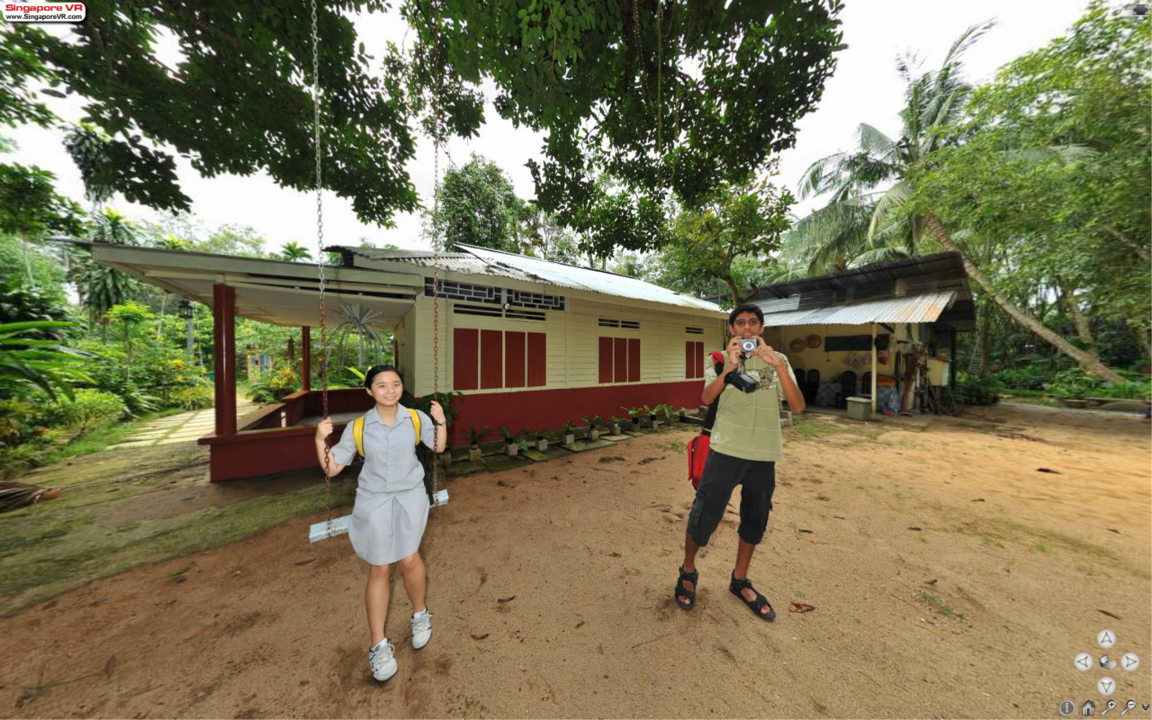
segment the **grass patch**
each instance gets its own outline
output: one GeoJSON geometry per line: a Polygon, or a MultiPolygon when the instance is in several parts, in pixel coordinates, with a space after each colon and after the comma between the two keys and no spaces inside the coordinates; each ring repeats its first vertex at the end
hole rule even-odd
{"type": "Polygon", "coordinates": [[[939,597],[931,593],[922,591],[920,595],[922,599],[936,607],[938,611],[942,613],[946,617],[952,617],[953,611],[951,607],[939,597]]]}
{"type": "Polygon", "coordinates": [[[155,420],[185,412],[182,408],[172,408],[148,415],[127,423],[117,423],[96,430],[79,438],[71,443],[44,456],[42,465],[50,465],[69,458],[95,453],[121,443],[128,436],[142,429],[155,420]]]}
{"type": "Polygon", "coordinates": [[[1003,543],[996,539],[983,534],[978,535],[980,545],[1001,548],[1005,547],[1003,543]]]}
{"type": "MultiPolygon", "coordinates": [[[[325,486],[318,485],[299,490],[257,497],[159,520],[123,524],[112,529],[96,527],[93,521],[99,516],[91,507],[53,510],[51,504],[33,506],[48,511],[37,513],[36,524],[43,527],[40,533],[22,536],[4,524],[0,545],[0,616],[7,615],[91,581],[117,574],[131,568],[206,550],[238,541],[294,518],[324,510],[326,499],[325,486]]],[[[354,483],[344,488],[334,487],[333,509],[352,504],[354,483]]]]}
{"type": "Polygon", "coordinates": [[[666,452],[681,453],[686,452],[687,447],[686,443],[675,441],[671,441],[666,443],[655,443],[655,446],[659,449],[666,452]]]}
{"type": "Polygon", "coordinates": [[[1035,549],[1039,552],[1045,554],[1053,554],[1054,551],[1052,547],[1048,545],[1046,540],[1040,538],[1035,545],[1035,549]]]}

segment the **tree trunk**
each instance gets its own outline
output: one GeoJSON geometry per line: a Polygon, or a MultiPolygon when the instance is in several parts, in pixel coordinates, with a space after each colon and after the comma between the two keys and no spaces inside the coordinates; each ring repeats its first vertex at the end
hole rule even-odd
{"type": "Polygon", "coordinates": [[[1062,298],[1070,315],[1077,334],[1081,341],[1090,347],[1094,342],[1088,319],[1080,309],[1076,300],[1073,284],[1060,277],[1059,282],[1062,298]]]}
{"type": "Polygon", "coordinates": [[[1152,258],[1148,251],[1119,231],[1109,227],[1108,232],[1134,252],[1144,263],[1152,262],[1152,258]]]}
{"type": "Polygon", "coordinates": [[[1123,378],[1103,364],[1094,353],[1080,350],[1029,315],[994,289],[991,283],[978,268],[973,265],[942,226],[935,216],[929,215],[925,219],[928,227],[946,249],[958,253],[961,257],[968,275],[977,282],[1000,307],[1019,324],[1047,341],[1057,349],[1075,360],[1085,370],[1096,375],[1109,382],[1121,382],[1123,378]]]}
{"type": "Polygon", "coordinates": [[[1126,322],[1130,330],[1135,336],[1144,353],[1145,360],[1152,366],[1152,341],[1150,341],[1148,330],[1129,318],[1126,322]]]}

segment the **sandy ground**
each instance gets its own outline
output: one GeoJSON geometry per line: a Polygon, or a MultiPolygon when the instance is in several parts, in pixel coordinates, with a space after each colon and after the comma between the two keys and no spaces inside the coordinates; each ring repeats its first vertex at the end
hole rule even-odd
{"type": "MultiPolygon", "coordinates": [[[[767,538],[749,573],[779,611],[775,623],[762,622],[726,591],[736,547],[735,516],[729,514],[701,559],[698,608],[685,614],[671,600],[692,489],[685,479],[684,431],[670,431],[528,468],[453,480],[450,505],[434,511],[424,543],[436,635],[426,650],[412,651],[406,619],[411,610],[396,577],[387,632],[398,646],[399,675],[381,687],[368,676],[362,597],[366,569],[343,539],[310,546],[304,540],[311,517],[292,521],[239,543],[117,575],[0,621],[0,715],[20,717],[1056,717],[1060,700],[1104,702],[1095,687],[1104,670],[1076,672],[1072,658],[1082,650],[1098,658],[1097,631],[1111,628],[1119,638],[1111,657],[1134,651],[1144,661],[1135,672],[1113,669],[1118,701],[1152,702],[1152,554],[1149,424],[1138,417],[1006,405],[926,424],[859,425],[827,416],[809,416],[790,433],[767,538]],[[807,614],[789,612],[790,601],[816,606],[807,614]]],[[[1124,718],[1150,716],[1138,707],[1124,718]]]]}

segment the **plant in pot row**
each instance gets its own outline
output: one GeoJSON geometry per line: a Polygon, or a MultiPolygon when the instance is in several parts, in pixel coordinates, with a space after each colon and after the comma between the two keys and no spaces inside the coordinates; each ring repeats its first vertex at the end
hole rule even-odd
{"type": "Polygon", "coordinates": [[[506,448],[506,454],[511,457],[515,457],[521,449],[527,452],[528,446],[527,440],[525,436],[528,431],[527,428],[521,429],[514,432],[509,430],[508,426],[501,426],[497,431],[505,438],[506,448]]]}
{"type": "Polygon", "coordinates": [[[478,462],[481,458],[482,452],[479,446],[480,441],[487,435],[490,426],[486,425],[481,430],[476,430],[472,424],[469,424],[466,434],[469,437],[470,447],[468,455],[469,462],[478,462]]]}
{"type": "Polygon", "coordinates": [[[622,429],[621,424],[625,422],[628,418],[622,418],[612,415],[610,417],[612,434],[616,436],[621,435],[622,429]]]}
{"type": "Polygon", "coordinates": [[[594,442],[599,440],[600,434],[598,426],[601,420],[601,416],[597,415],[585,416],[582,419],[589,425],[588,440],[594,442]]]}
{"type": "Polygon", "coordinates": [[[548,441],[546,437],[547,430],[543,428],[534,429],[530,427],[527,431],[527,435],[534,438],[535,446],[537,451],[542,453],[547,451],[548,447],[548,441]]]}
{"type": "Polygon", "coordinates": [[[570,419],[564,422],[562,429],[562,434],[565,446],[574,444],[575,438],[573,430],[573,423],[570,419]]]}

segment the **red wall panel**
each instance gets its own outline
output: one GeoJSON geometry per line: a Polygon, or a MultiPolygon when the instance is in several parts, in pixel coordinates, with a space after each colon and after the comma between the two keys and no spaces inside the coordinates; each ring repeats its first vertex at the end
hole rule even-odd
{"type": "Polygon", "coordinates": [[[599,383],[609,383],[613,382],[613,339],[609,337],[601,337],[599,340],[599,383]]]}
{"type": "Polygon", "coordinates": [[[694,379],[697,377],[695,373],[696,364],[695,361],[695,347],[696,343],[692,342],[686,342],[685,367],[685,379],[694,379]]]}
{"type": "Polygon", "coordinates": [[[623,338],[614,338],[614,382],[618,383],[627,381],[627,339],[623,338]]]}
{"type": "Polygon", "coordinates": [[[525,332],[506,331],[504,334],[505,338],[505,373],[504,388],[525,388],[525,372],[526,368],[525,351],[525,332]]]}
{"type": "Polygon", "coordinates": [[[528,333],[528,387],[543,387],[546,383],[547,349],[546,334],[542,333],[528,333]]]}
{"type": "Polygon", "coordinates": [[[641,355],[641,343],[639,338],[627,339],[628,355],[628,359],[627,382],[639,382],[641,374],[641,365],[640,361],[641,355]]]}
{"type": "Polygon", "coordinates": [[[481,389],[497,389],[503,387],[503,340],[501,331],[481,330],[481,389]]]}
{"type": "Polygon", "coordinates": [[[454,332],[453,373],[453,384],[455,390],[473,390],[478,389],[479,331],[475,329],[467,329],[457,328],[454,332]]]}
{"type": "Polygon", "coordinates": [[[695,348],[696,378],[701,379],[704,377],[704,342],[696,342],[695,348]]]}

